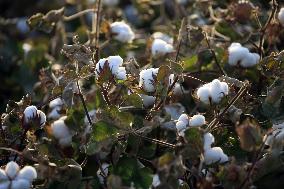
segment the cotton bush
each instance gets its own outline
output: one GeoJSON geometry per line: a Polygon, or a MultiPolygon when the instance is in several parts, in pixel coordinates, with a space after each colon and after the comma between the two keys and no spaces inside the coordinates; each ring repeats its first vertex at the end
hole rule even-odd
{"type": "Polygon", "coordinates": [[[283,2],[275,0],[267,1],[215,1],[181,0],[147,1],[143,0],[121,1],[117,0],[51,1],[38,0],[21,2],[16,1],[2,8],[0,23],[0,61],[1,88],[0,161],[0,189],[90,189],[115,188],[119,189],[202,188],[250,189],[283,188],[284,182],[282,178],[284,167],[282,162],[284,139],[284,86],[283,71],[284,67],[283,22],[283,2]]]}

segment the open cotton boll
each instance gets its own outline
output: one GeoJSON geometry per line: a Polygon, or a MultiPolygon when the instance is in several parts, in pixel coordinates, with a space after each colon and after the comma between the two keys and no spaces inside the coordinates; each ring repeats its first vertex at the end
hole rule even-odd
{"type": "Polygon", "coordinates": [[[37,116],[37,107],[32,105],[33,106],[29,106],[25,108],[24,113],[24,117],[26,122],[30,122],[29,121],[37,116]]]}
{"type": "Polygon", "coordinates": [[[161,183],[160,179],[158,174],[154,174],[156,175],[153,175],[153,179],[152,184],[153,187],[158,187],[161,183]]]}
{"type": "Polygon", "coordinates": [[[4,170],[0,169],[0,181],[8,180],[8,178],[4,170]]]}
{"type": "Polygon", "coordinates": [[[174,50],[172,45],[160,39],[154,39],[153,44],[152,42],[151,52],[153,56],[161,55],[165,55],[165,54],[173,52],[174,50]]]}
{"type": "Polygon", "coordinates": [[[144,107],[146,107],[146,108],[153,105],[155,101],[156,97],[142,94],[140,94],[140,96],[142,100],[144,107]]]}
{"type": "Polygon", "coordinates": [[[39,118],[40,116],[40,126],[44,126],[44,125],[46,122],[46,117],[45,113],[40,110],[37,111],[39,118]]]}
{"type": "Polygon", "coordinates": [[[210,89],[209,85],[205,85],[203,86],[199,88],[198,87],[197,93],[197,97],[198,95],[199,100],[205,104],[210,104],[210,97],[211,99],[210,93],[210,89]]]}
{"type": "Polygon", "coordinates": [[[120,22],[115,22],[111,24],[111,31],[114,35],[114,39],[115,39],[121,42],[126,43],[132,42],[135,37],[135,35],[133,31],[132,30],[129,25],[122,21],[120,22]]]}
{"type": "Polygon", "coordinates": [[[176,128],[178,132],[179,132],[186,129],[187,125],[187,123],[182,121],[178,121],[176,124],[176,128]]]}
{"type": "Polygon", "coordinates": [[[58,106],[54,108],[48,113],[47,117],[50,119],[57,119],[61,117],[59,116],[61,116],[59,112],[60,112],[61,108],[62,107],[58,106]]]}
{"type": "Polygon", "coordinates": [[[140,74],[139,87],[143,87],[143,89],[147,92],[154,92],[155,90],[155,85],[154,87],[155,78],[153,77],[157,76],[159,68],[149,68],[151,69],[146,69],[141,71],[140,74]]]}
{"type": "Polygon", "coordinates": [[[24,168],[20,170],[16,178],[17,179],[25,179],[29,181],[30,182],[31,182],[35,179],[37,178],[37,173],[34,167],[30,166],[25,166],[24,168]]]}
{"type": "Polygon", "coordinates": [[[249,50],[247,48],[243,47],[242,46],[240,43],[232,43],[228,49],[229,53],[229,58],[228,62],[231,66],[235,66],[239,63],[249,54],[249,50]]]}
{"type": "Polygon", "coordinates": [[[260,56],[256,53],[248,53],[247,56],[246,55],[240,63],[241,66],[247,68],[247,67],[251,67],[255,65],[259,62],[260,56]]]}
{"type": "Polygon", "coordinates": [[[189,122],[189,126],[194,127],[198,127],[203,125],[207,122],[205,122],[205,117],[202,115],[194,115],[194,116],[190,118],[189,122]]]}
{"type": "Polygon", "coordinates": [[[59,141],[60,146],[65,147],[73,145],[72,144],[72,135],[62,138],[60,138],[59,141]]]}
{"type": "Polygon", "coordinates": [[[213,144],[215,140],[214,136],[210,133],[205,133],[203,137],[204,139],[204,147],[203,145],[204,149],[205,150],[210,149],[212,144],[213,144]]]}
{"type": "Polygon", "coordinates": [[[29,189],[31,186],[31,184],[28,180],[24,179],[16,179],[14,180],[13,180],[11,185],[11,189],[29,189]]]}
{"type": "Polygon", "coordinates": [[[186,123],[187,123],[189,119],[187,114],[181,114],[179,118],[178,117],[178,121],[182,121],[186,123]]]}
{"type": "Polygon", "coordinates": [[[63,106],[63,102],[61,98],[57,98],[55,99],[51,101],[50,100],[49,106],[50,108],[54,108],[59,106],[63,106]]]}
{"type": "Polygon", "coordinates": [[[2,182],[1,180],[0,185],[0,189],[9,189],[10,183],[10,181],[4,181],[2,182]]]}
{"type": "Polygon", "coordinates": [[[218,79],[214,79],[211,83],[210,87],[211,97],[213,102],[215,103],[219,103],[225,94],[225,92],[228,92],[227,88],[225,87],[226,83],[221,84],[221,83],[218,79]],[[223,89],[225,90],[227,91],[223,91],[223,89]]]}
{"type": "Polygon", "coordinates": [[[125,67],[121,67],[118,69],[118,73],[116,74],[116,78],[120,80],[126,80],[127,76],[126,78],[126,71],[125,67]]]}
{"type": "Polygon", "coordinates": [[[119,1],[120,0],[102,0],[102,3],[107,6],[111,6],[110,7],[118,5],[119,1]]]}
{"type": "Polygon", "coordinates": [[[13,161],[12,161],[8,163],[5,168],[6,175],[11,179],[15,178],[15,177],[18,173],[19,169],[20,169],[17,163],[13,161]]]}
{"type": "Polygon", "coordinates": [[[99,181],[102,185],[104,182],[104,176],[102,172],[103,169],[104,174],[107,176],[109,171],[108,172],[108,167],[111,166],[107,163],[104,163],[101,165],[102,171],[101,169],[98,169],[97,174],[98,179],[99,177],[99,181]]]}
{"type": "Polygon", "coordinates": [[[154,34],[152,35],[154,39],[160,39],[164,41],[169,44],[173,44],[173,38],[166,34],[159,32],[154,32],[156,33],[152,33],[154,34]]]}
{"type": "Polygon", "coordinates": [[[281,8],[278,14],[278,19],[281,25],[284,26],[284,8],[281,8]]]}
{"type": "Polygon", "coordinates": [[[113,75],[114,74],[118,71],[119,67],[123,64],[123,60],[120,56],[116,55],[118,56],[110,56],[107,58],[109,66],[112,71],[113,75]]]}
{"type": "Polygon", "coordinates": [[[54,121],[52,125],[51,126],[53,136],[58,139],[64,138],[70,136],[71,136],[71,134],[68,127],[66,125],[64,121],[64,119],[61,119],[54,121]]]}
{"type": "Polygon", "coordinates": [[[225,154],[224,154],[223,150],[219,147],[215,147],[205,150],[204,155],[204,161],[206,165],[208,165],[219,162],[220,163],[224,163],[228,161],[228,156],[225,154]]]}

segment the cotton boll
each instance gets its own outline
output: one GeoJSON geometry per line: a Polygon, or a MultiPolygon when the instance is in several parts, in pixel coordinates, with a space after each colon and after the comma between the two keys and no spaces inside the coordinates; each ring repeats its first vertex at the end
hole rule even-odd
{"type": "Polygon", "coordinates": [[[26,122],[30,122],[29,121],[37,116],[37,107],[32,105],[33,106],[28,106],[24,111],[24,117],[26,122]]]}
{"type": "Polygon", "coordinates": [[[154,92],[155,90],[154,82],[154,78],[158,73],[158,68],[149,68],[151,69],[146,69],[141,71],[140,74],[139,87],[143,87],[143,89],[147,92],[154,92]]]}
{"type": "Polygon", "coordinates": [[[173,44],[173,38],[166,34],[160,32],[156,32],[152,35],[154,39],[160,39],[164,41],[169,44],[173,44]]]}
{"type": "Polygon", "coordinates": [[[205,149],[204,156],[204,161],[206,165],[210,165],[210,164],[218,162],[220,163],[224,163],[228,161],[228,156],[222,152],[224,151],[219,147],[214,147],[206,150],[205,149]]]}
{"type": "Polygon", "coordinates": [[[221,82],[221,91],[222,91],[224,95],[228,95],[229,91],[229,87],[227,83],[225,82],[221,82]]]}
{"type": "Polygon", "coordinates": [[[156,97],[142,94],[140,94],[140,96],[142,99],[142,101],[145,108],[146,106],[146,108],[153,105],[155,101],[156,97]]]}
{"type": "Polygon", "coordinates": [[[11,189],[29,189],[31,186],[31,184],[28,180],[24,179],[16,179],[14,180],[13,180],[11,185],[11,189]]]}
{"type": "Polygon", "coordinates": [[[199,88],[198,87],[197,94],[197,95],[200,101],[206,104],[210,104],[210,97],[211,99],[210,93],[210,89],[208,85],[204,86],[203,86],[199,88]]]}
{"type": "Polygon", "coordinates": [[[95,68],[96,72],[96,76],[98,77],[98,76],[103,68],[104,68],[104,65],[107,60],[106,58],[101,58],[103,59],[100,59],[96,65],[96,70],[95,68]]]}
{"type": "Polygon", "coordinates": [[[158,187],[161,183],[158,173],[157,175],[156,173],[153,177],[152,186],[154,187],[158,187]]]}
{"type": "Polygon", "coordinates": [[[37,173],[34,167],[30,166],[25,166],[24,168],[20,170],[16,178],[17,179],[25,179],[29,181],[30,182],[31,182],[35,179],[37,178],[37,173]]]}
{"type": "Polygon", "coordinates": [[[37,112],[38,114],[39,119],[40,117],[40,125],[41,127],[45,125],[46,121],[46,117],[45,113],[40,110],[38,110],[37,112]]]}
{"type": "Polygon", "coordinates": [[[56,121],[51,125],[52,131],[52,133],[55,138],[59,139],[67,137],[71,135],[69,129],[64,122],[64,120],[60,119],[56,121]]]}
{"type": "Polygon", "coordinates": [[[107,6],[111,6],[110,7],[118,5],[119,1],[120,0],[102,0],[102,3],[107,6]]]}
{"type": "Polygon", "coordinates": [[[0,185],[0,189],[9,189],[10,181],[6,181],[2,182],[1,180],[0,185]]]}
{"type": "Polygon", "coordinates": [[[60,146],[65,147],[71,146],[72,144],[72,135],[68,136],[67,136],[63,138],[60,138],[59,141],[60,146]]]}
{"type": "Polygon", "coordinates": [[[7,180],[8,180],[8,178],[4,170],[0,169],[0,182],[7,180]]]}
{"type": "Polygon", "coordinates": [[[119,56],[110,56],[107,58],[110,69],[111,69],[113,74],[116,74],[119,68],[123,63],[123,59],[119,56]]]}
{"type": "MultiPolygon", "coordinates": [[[[94,109],[88,112],[88,113],[90,117],[93,122],[96,120],[96,110],[94,109]]],[[[89,125],[89,122],[87,116],[86,117],[85,115],[84,120],[85,125],[89,125]]]]}
{"type": "Polygon", "coordinates": [[[181,114],[178,120],[178,121],[182,121],[186,123],[188,122],[188,118],[189,119],[187,114],[181,114]]]}
{"type": "Polygon", "coordinates": [[[176,124],[176,128],[178,132],[179,132],[186,129],[187,125],[187,123],[182,121],[178,121],[176,124]]]}
{"type": "Polygon", "coordinates": [[[49,106],[50,108],[54,108],[59,106],[63,106],[63,102],[61,98],[57,98],[55,99],[51,101],[50,100],[49,106]]]}
{"type": "Polygon", "coordinates": [[[118,73],[116,74],[116,78],[122,80],[126,80],[127,76],[126,78],[126,71],[125,67],[121,67],[118,69],[118,73]]]}
{"type": "Polygon", "coordinates": [[[211,88],[210,92],[211,92],[212,101],[215,103],[219,103],[224,95],[223,91],[222,90],[221,82],[218,79],[214,79],[211,83],[211,88]]]}
{"type": "Polygon", "coordinates": [[[276,129],[283,129],[284,127],[284,122],[281,123],[273,124],[273,128],[276,129]]]}
{"type": "Polygon", "coordinates": [[[281,25],[284,26],[284,8],[281,8],[278,14],[278,19],[281,25]]]}
{"type": "Polygon", "coordinates": [[[50,119],[55,119],[53,120],[60,118],[61,115],[60,115],[59,111],[61,111],[61,107],[59,106],[56,107],[51,110],[51,112],[48,112],[50,113],[46,116],[50,119]]]}
{"type": "Polygon", "coordinates": [[[249,50],[246,48],[241,46],[241,44],[237,43],[232,43],[230,47],[228,48],[229,54],[229,58],[228,62],[231,66],[235,66],[243,60],[247,55],[248,53],[249,55],[249,50]]]}
{"type": "Polygon", "coordinates": [[[114,39],[115,39],[121,42],[126,43],[132,42],[135,37],[135,35],[133,31],[132,30],[129,25],[128,25],[124,22],[115,22],[111,24],[111,30],[114,35],[114,39]]]}
{"type": "Polygon", "coordinates": [[[17,163],[13,161],[12,161],[8,163],[5,168],[6,175],[11,179],[16,178],[14,177],[18,174],[19,168],[19,167],[17,163]]]}
{"type": "Polygon", "coordinates": [[[256,53],[248,53],[250,54],[247,54],[247,56],[243,58],[242,62],[241,60],[241,66],[245,68],[254,66],[255,65],[259,62],[260,56],[256,53]]]}
{"type": "Polygon", "coordinates": [[[205,117],[202,115],[194,115],[189,121],[189,126],[193,127],[197,127],[201,126],[205,124],[205,117]]]}
{"type": "Polygon", "coordinates": [[[215,140],[213,135],[210,133],[205,133],[203,137],[204,137],[204,150],[210,149],[212,144],[213,144],[215,140]]]}
{"type": "Polygon", "coordinates": [[[101,165],[102,170],[101,169],[98,169],[98,171],[97,171],[97,176],[99,178],[99,181],[102,184],[104,183],[104,177],[103,177],[103,173],[107,176],[109,171],[108,171],[108,167],[111,166],[108,163],[104,163],[101,165]],[[103,170],[103,173],[102,173],[102,170],[103,170]]]}
{"type": "Polygon", "coordinates": [[[173,46],[164,41],[160,39],[154,39],[153,44],[152,42],[151,52],[153,56],[164,55],[168,53],[173,52],[173,46]]]}

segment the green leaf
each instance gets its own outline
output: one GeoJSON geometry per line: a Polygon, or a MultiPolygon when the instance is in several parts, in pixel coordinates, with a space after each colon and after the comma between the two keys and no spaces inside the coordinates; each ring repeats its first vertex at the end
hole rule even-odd
{"type": "Polygon", "coordinates": [[[196,55],[193,56],[189,58],[186,58],[184,61],[184,70],[187,71],[192,71],[195,67],[196,69],[196,64],[198,60],[198,56],[196,55]]]}
{"type": "Polygon", "coordinates": [[[96,122],[93,128],[92,135],[92,137],[91,135],[93,141],[99,142],[109,138],[115,137],[117,135],[118,129],[114,126],[107,123],[103,121],[98,121],[100,122],[96,122]]]}

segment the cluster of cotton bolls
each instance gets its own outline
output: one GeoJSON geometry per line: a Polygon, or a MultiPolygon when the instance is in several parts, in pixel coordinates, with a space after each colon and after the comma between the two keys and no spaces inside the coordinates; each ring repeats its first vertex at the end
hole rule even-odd
{"type": "Polygon", "coordinates": [[[55,121],[51,124],[52,134],[58,141],[60,146],[65,147],[67,147],[71,145],[72,139],[72,133],[68,127],[65,123],[65,118],[66,120],[67,116],[64,116],[59,119],[55,121]]]}
{"type": "Polygon", "coordinates": [[[123,61],[123,59],[119,56],[110,56],[107,58],[100,59],[96,65],[96,77],[98,78],[104,67],[107,62],[107,65],[111,71],[111,72],[115,78],[121,80],[125,80],[126,78],[126,71],[125,67],[122,67],[123,61]]]}
{"type": "Polygon", "coordinates": [[[190,117],[186,114],[182,114],[179,118],[176,124],[176,127],[177,131],[180,136],[184,136],[184,134],[185,130],[189,127],[198,127],[202,126],[206,124],[205,118],[204,116],[199,114],[194,116],[190,117]]]}
{"type": "Polygon", "coordinates": [[[172,38],[167,35],[160,32],[157,32],[152,35],[154,39],[152,43],[151,50],[152,56],[155,57],[166,55],[168,53],[174,52],[173,42],[173,38],[172,38]]]}
{"type": "Polygon", "coordinates": [[[281,25],[284,26],[284,8],[281,8],[278,14],[278,19],[281,25]]]}
{"type": "Polygon", "coordinates": [[[135,36],[135,35],[130,26],[124,22],[122,21],[120,22],[115,22],[110,25],[111,29],[111,33],[113,34],[114,39],[123,43],[130,43],[134,40],[135,36]]]}
{"type": "Polygon", "coordinates": [[[210,133],[205,133],[204,136],[204,162],[207,166],[208,165],[215,163],[224,163],[228,161],[228,157],[223,151],[220,147],[214,147],[212,148],[211,146],[214,142],[215,141],[214,136],[210,133]]]}
{"type": "Polygon", "coordinates": [[[265,143],[267,145],[271,147],[273,147],[273,144],[276,143],[283,143],[284,141],[284,121],[283,123],[277,124],[273,124],[272,130],[273,128],[272,132],[264,137],[265,143]]]}
{"type": "Polygon", "coordinates": [[[221,101],[224,96],[228,95],[229,91],[229,88],[227,83],[225,82],[221,82],[217,79],[214,79],[213,81],[202,86],[197,90],[197,96],[199,100],[205,104],[218,103],[221,101]]]}
{"type": "Polygon", "coordinates": [[[46,121],[46,117],[45,113],[40,110],[37,109],[37,107],[32,105],[33,106],[30,106],[26,107],[26,108],[23,113],[24,124],[27,125],[31,123],[39,123],[39,126],[42,127],[45,125],[46,121]]]}
{"type": "Polygon", "coordinates": [[[49,103],[49,108],[50,106],[51,110],[48,114],[47,117],[50,119],[57,119],[61,117],[60,112],[61,111],[64,104],[61,98],[57,98],[53,100],[49,103]]]}
{"type": "Polygon", "coordinates": [[[37,178],[37,174],[36,169],[30,166],[26,166],[21,169],[20,169],[19,165],[15,162],[11,161],[6,165],[5,169],[6,170],[0,169],[0,189],[28,189],[31,187],[33,180],[37,178]]]}
{"type": "Polygon", "coordinates": [[[228,49],[229,55],[228,63],[232,66],[236,66],[238,65],[244,68],[246,68],[254,66],[259,62],[260,58],[259,54],[255,53],[251,53],[248,48],[244,47],[239,43],[232,43],[228,49]]]}

